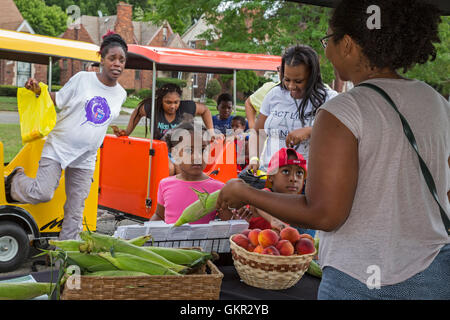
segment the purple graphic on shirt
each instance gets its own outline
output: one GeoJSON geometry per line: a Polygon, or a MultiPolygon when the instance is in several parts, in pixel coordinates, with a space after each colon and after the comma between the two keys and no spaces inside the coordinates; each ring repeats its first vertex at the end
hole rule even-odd
{"type": "Polygon", "coordinates": [[[82,125],[87,122],[90,122],[95,125],[101,125],[105,123],[110,117],[111,112],[108,104],[105,98],[99,96],[95,96],[95,97],[91,99],[87,102],[85,106],[86,118],[87,119],[82,125]]]}

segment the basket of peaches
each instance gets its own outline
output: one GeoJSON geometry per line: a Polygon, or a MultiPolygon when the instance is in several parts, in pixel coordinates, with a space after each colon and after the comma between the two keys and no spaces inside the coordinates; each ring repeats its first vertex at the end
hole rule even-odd
{"type": "Polygon", "coordinates": [[[300,234],[294,227],[286,227],[279,232],[269,229],[262,230],[258,229],[248,229],[239,234],[235,234],[230,237],[230,246],[234,265],[241,279],[248,285],[265,289],[278,290],[290,288],[296,284],[307,270],[312,260],[317,253],[314,243],[314,239],[308,234],[300,234]]]}

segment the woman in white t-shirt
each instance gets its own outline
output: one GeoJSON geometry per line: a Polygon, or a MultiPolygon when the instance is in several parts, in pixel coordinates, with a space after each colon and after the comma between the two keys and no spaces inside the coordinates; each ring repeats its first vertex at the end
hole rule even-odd
{"type": "Polygon", "coordinates": [[[450,240],[448,232],[450,204],[450,105],[443,96],[424,82],[402,77],[397,70],[405,72],[417,64],[432,63],[437,53],[434,43],[439,42],[439,13],[432,5],[412,0],[341,0],[333,13],[327,34],[321,41],[328,58],[344,81],[352,81],[356,86],[325,103],[317,114],[312,134],[305,196],[270,193],[255,189],[238,179],[231,180],[222,188],[217,201],[217,209],[240,208],[246,205],[254,206],[289,224],[320,230],[319,262],[323,272],[318,294],[319,299],[433,299],[450,300],[450,240]],[[376,85],[387,93],[411,128],[422,163],[405,135],[401,119],[392,106],[377,92],[366,85],[376,85]],[[380,28],[369,28],[375,15],[366,14],[370,6],[381,13],[380,28]],[[424,163],[434,180],[435,192],[430,192],[422,171],[424,163]]]}
{"type": "MultiPolygon", "coordinates": [[[[97,152],[102,143],[107,131],[108,126],[120,113],[121,106],[126,98],[126,92],[118,81],[125,67],[127,51],[127,45],[120,35],[110,32],[104,36],[100,48],[101,64],[101,73],[83,71],[76,74],[57,92],[49,92],[56,107],[60,109],[55,126],[48,136],[44,145],[37,174],[35,179],[29,178],[21,167],[17,167],[7,178],[5,183],[7,202],[13,202],[37,204],[50,201],[53,197],[54,192],[58,186],[62,171],[65,170],[65,179],[66,201],[64,207],[64,219],[59,237],[61,240],[78,238],[82,227],[82,218],[85,200],[88,196],[95,167],[97,152]]],[[[35,79],[29,79],[25,87],[39,95],[40,89],[35,79]]]]}
{"type": "Polygon", "coordinates": [[[309,142],[316,111],[326,101],[337,95],[337,93],[324,85],[321,75],[319,61],[317,54],[311,47],[304,45],[297,45],[287,49],[282,58],[280,74],[281,83],[270,90],[264,98],[255,127],[256,133],[263,129],[267,139],[262,149],[260,145],[262,140],[258,141],[258,150],[262,150],[260,155],[259,159],[251,155],[250,168],[255,170],[258,165],[261,170],[265,171],[273,154],[285,147],[293,147],[308,160],[309,142]]]}

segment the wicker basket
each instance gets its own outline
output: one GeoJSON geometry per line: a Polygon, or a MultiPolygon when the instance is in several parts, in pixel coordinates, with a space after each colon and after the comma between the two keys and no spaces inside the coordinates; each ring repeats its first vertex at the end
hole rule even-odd
{"type": "Polygon", "coordinates": [[[250,252],[234,243],[230,236],[230,246],[235,267],[241,279],[248,285],[265,289],[278,290],[290,288],[298,282],[306,271],[316,252],[310,254],[302,255],[280,256],[276,256],[250,252]]]}
{"type": "Polygon", "coordinates": [[[180,276],[149,276],[127,277],[107,277],[81,276],[79,289],[69,289],[66,284],[61,295],[61,300],[218,300],[219,298],[223,275],[215,265],[210,261],[208,261],[205,268],[198,274],[192,274],[180,276]]]}

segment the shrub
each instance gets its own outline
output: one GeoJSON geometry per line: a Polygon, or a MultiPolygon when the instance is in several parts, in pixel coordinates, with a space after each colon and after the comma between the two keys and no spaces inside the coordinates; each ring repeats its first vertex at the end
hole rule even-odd
{"type": "Polygon", "coordinates": [[[187,86],[187,81],[185,80],[174,78],[166,78],[162,77],[156,79],[156,87],[159,88],[168,83],[172,83],[177,85],[181,88],[183,88],[187,86]]]}
{"type": "Polygon", "coordinates": [[[222,88],[218,80],[216,79],[211,79],[208,83],[205,91],[207,98],[212,99],[222,91],[222,88]]]}
{"type": "Polygon", "coordinates": [[[0,96],[5,96],[16,97],[17,95],[17,86],[7,85],[0,85],[0,96]]]}
{"type": "Polygon", "coordinates": [[[138,90],[136,94],[139,98],[144,99],[148,97],[151,97],[152,93],[152,90],[150,89],[142,89],[138,90]]]}

